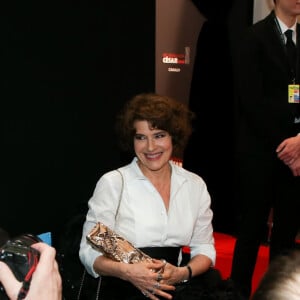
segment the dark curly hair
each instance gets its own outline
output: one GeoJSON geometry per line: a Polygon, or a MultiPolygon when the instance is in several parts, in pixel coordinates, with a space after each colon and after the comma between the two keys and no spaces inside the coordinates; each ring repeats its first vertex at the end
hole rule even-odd
{"type": "Polygon", "coordinates": [[[174,152],[179,152],[183,150],[192,132],[192,121],[195,116],[193,112],[184,104],[170,97],[156,94],[157,93],[143,93],[135,96],[126,103],[123,109],[117,117],[116,129],[120,139],[119,141],[122,150],[129,152],[134,153],[133,140],[136,131],[134,127],[134,122],[138,120],[149,122],[151,128],[164,130],[169,133],[172,138],[174,152]]]}

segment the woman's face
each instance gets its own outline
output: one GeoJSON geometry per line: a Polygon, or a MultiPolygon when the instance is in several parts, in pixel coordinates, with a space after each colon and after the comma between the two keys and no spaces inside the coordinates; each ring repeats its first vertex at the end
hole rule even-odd
{"type": "Polygon", "coordinates": [[[156,171],[161,169],[166,166],[168,167],[168,163],[172,155],[173,147],[172,143],[172,139],[168,132],[158,129],[150,129],[149,123],[146,121],[135,121],[134,126],[136,130],[136,133],[134,137],[134,148],[136,155],[139,159],[141,168],[145,168],[152,171],[156,171]]]}

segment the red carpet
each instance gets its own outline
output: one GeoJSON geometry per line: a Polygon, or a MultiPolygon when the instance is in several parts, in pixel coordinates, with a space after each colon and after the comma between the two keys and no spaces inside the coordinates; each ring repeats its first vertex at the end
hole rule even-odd
{"type": "MultiPolygon", "coordinates": [[[[226,279],[230,276],[232,259],[233,252],[235,241],[235,237],[231,236],[227,234],[219,233],[214,233],[216,250],[217,251],[216,268],[220,271],[223,278],[226,279]]],[[[268,246],[260,246],[260,248],[254,274],[252,286],[252,291],[255,290],[262,276],[267,269],[268,263],[269,250],[268,246]]]]}

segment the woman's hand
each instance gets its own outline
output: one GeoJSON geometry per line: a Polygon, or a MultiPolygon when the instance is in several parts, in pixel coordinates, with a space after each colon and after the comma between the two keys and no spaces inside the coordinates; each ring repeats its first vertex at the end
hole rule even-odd
{"type": "Polygon", "coordinates": [[[173,265],[169,263],[167,263],[164,269],[163,278],[162,276],[161,282],[169,284],[174,285],[188,278],[188,272],[186,267],[178,267],[173,265]]]}
{"type": "Polygon", "coordinates": [[[143,262],[129,265],[127,276],[127,280],[129,281],[143,293],[147,298],[154,300],[158,300],[158,296],[168,299],[172,299],[172,295],[167,292],[175,290],[175,287],[171,284],[163,282],[163,278],[166,265],[166,262],[164,261],[153,259],[153,262],[143,262]]]}

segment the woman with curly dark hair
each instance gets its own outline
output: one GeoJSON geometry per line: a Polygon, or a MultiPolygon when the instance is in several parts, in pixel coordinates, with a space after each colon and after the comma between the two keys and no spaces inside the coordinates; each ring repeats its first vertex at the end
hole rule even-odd
{"type": "MultiPolygon", "coordinates": [[[[194,115],[184,104],[169,97],[151,93],[136,95],[127,103],[117,119],[117,128],[123,150],[130,151],[133,155],[133,160],[127,165],[104,174],[99,180],[89,203],[89,208],[83,228],[83,233],[80,248],[80,258],[88,273],[95,277],[102,276],[104,283],[100,293],[103,300],[120,299],[121,294],[123,300],[144,299],[176,299],[180,293],[184,291],[183,282],[189,286],[189,290],[196,285],[198,290],[213,289],[221,280],[219,272],[213,268],[216,257],[213,235],[211,201],[206,185],[201,177],[184,169],[171,161],[174,153],[182,151],[192,131],[191,122],[194,115]],[[137,247],[152,257],[154,261],[129,264],[117,262],[91,247],[86,240],[86,236],[99,220],[137,247]],[[182,246],[190,246],[190,259],[183,263],[182,259],[182,246]],[[163,273],[155,271],[165,268],[163,273]]],[[[198,300],[202,299],[200,293],[198,300]]]]}

